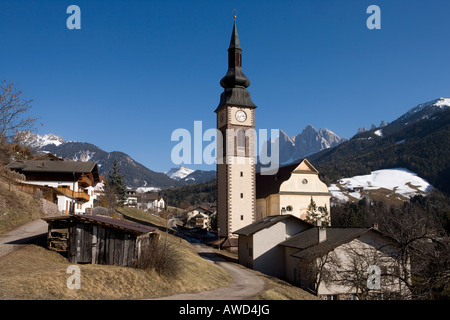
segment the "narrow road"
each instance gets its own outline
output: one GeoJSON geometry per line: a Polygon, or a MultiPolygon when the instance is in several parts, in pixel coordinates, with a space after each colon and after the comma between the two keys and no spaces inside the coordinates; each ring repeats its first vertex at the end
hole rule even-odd
{"type": "Polygon", "coordinates": [[[233,279],[229,286],[207,291],[189,294],[179,294],[171,296],[158,298],[154,300],[244,300],[252,297],[264,290],[264,280],[256,274],[241,266],[235,263],[225,261],[224,259],[219,256],[214,254],[214,250],[206,245],[199,243],[195,243],[194,246],[201,256],[203,256],[212,261],[227,271],[231,275],[233,279]]]}
{"type": "Polygon", "coordinates": [[[14,250],[22,244],[28,243],[37,237],[38,237],[47,232],[48,226],[46,222],[40,219],[39,219],[23,225],[8,232],[0,237],[0,258],[6,255],[14,250]]]}

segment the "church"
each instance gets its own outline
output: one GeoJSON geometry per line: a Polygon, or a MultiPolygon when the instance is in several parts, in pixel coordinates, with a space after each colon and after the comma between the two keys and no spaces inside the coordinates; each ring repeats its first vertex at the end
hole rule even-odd
{"type": "Polygon", "coordinates": [[[228,51],[228,69],[226,75],[221,79],[220,84],[224,89],[221,95],[219,104],[215,110],[217,118],[217,130],[221,133],[222,139],[217,139],[217,202],[218,232],[223,248],[237,248],[238,242],[237,236],[234,232],[268,216],[290,214],[302,219],[306,217],[309,204],[314,201],[318,208],[329,210],[330,206],[330,194],[326,185],[319,180],[317,170],[305,159],[293,164],[280,168],[274,175],[262,175],[256,172],[255,138],[255,113],[257,106],[252,102],[248,89],[250,82],[243,72],[242,65],[242,50],[239,39],[235,19],[228,51]]]}
{"type": "Polygon", "coordinates": [[[365,295],[379,299],[396,297],[407,292],[405,285],[395,279],[399,273],[404,276],[409,274],[408,265],[403,269],[398,258],[400,254],[396,242],[375,228],[332,228],[329,211],[331,195],[326,185],[319,179],[318,172],[306,158],[280,168],[269,176],[256,171],[255,160],[255,106],[247,89],[251,83],[242,71],[242,52],[235,20],[228,52],[228,71],[219,83],[224,89],[218,106],[215,111],[217,116],[217,127],[223,139],[217,139],[217,199],[218,233],[221,240],[221,247],[238,253],[238,260],[240,264],[266,274],[284,279],[309,291],[324,299],[358,299],[365,295]],[[359,283],[347,283],[356,274],[367,274],[372,267],[388,271],[378,278],[379,286],[373,287],[363,281],[359,283]],[[333,277],[324,277],[331,273],[333,277]]]}

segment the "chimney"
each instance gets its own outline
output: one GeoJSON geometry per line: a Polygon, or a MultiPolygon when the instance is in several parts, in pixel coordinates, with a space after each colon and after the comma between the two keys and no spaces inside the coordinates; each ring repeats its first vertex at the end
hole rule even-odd
{"type": "Polygon", "coordinates": [[[322,222],[320,218],[317,220],[318,236],[318,243],[324,242],[326,239],[326,229],[323,225],[322,227],[322,222]]]}

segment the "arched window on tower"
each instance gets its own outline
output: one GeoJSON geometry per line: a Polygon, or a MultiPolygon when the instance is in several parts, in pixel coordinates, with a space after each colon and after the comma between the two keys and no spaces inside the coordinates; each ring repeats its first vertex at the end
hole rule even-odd
{"type": "Polygon", "coordinates": [[[243,129],[239,129],[237,132],[237,155],[240,156],[245,156],[246,143],[246,139],[245,132],[243,129]]]}
{"type": "Polygon", "coordinates": [[[235,56],[236,66],[242,67],[242,55],[238,52],[237,51],[235,56]]]}

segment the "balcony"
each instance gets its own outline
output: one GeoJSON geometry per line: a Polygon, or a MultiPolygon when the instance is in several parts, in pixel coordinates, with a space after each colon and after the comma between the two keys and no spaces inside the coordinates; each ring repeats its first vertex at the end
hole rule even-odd
{"type": "Polygon", "coordinates": [[[90,200],[90,196],[84,192],[74,192],[70,189],[67,187],[58,186],[57,191],[58,191],[66,196],[79,201],[83,202],[87,202],[90,200]]]}
{"type": "Polygon", "coordinates": [[[87,176],[84,174],[82,174],[78,180],[79,181],[77,181],[80,186],[84,188],[88,187],[93,185],[93,182],[90,176],[92,175],[87,176]]]}

